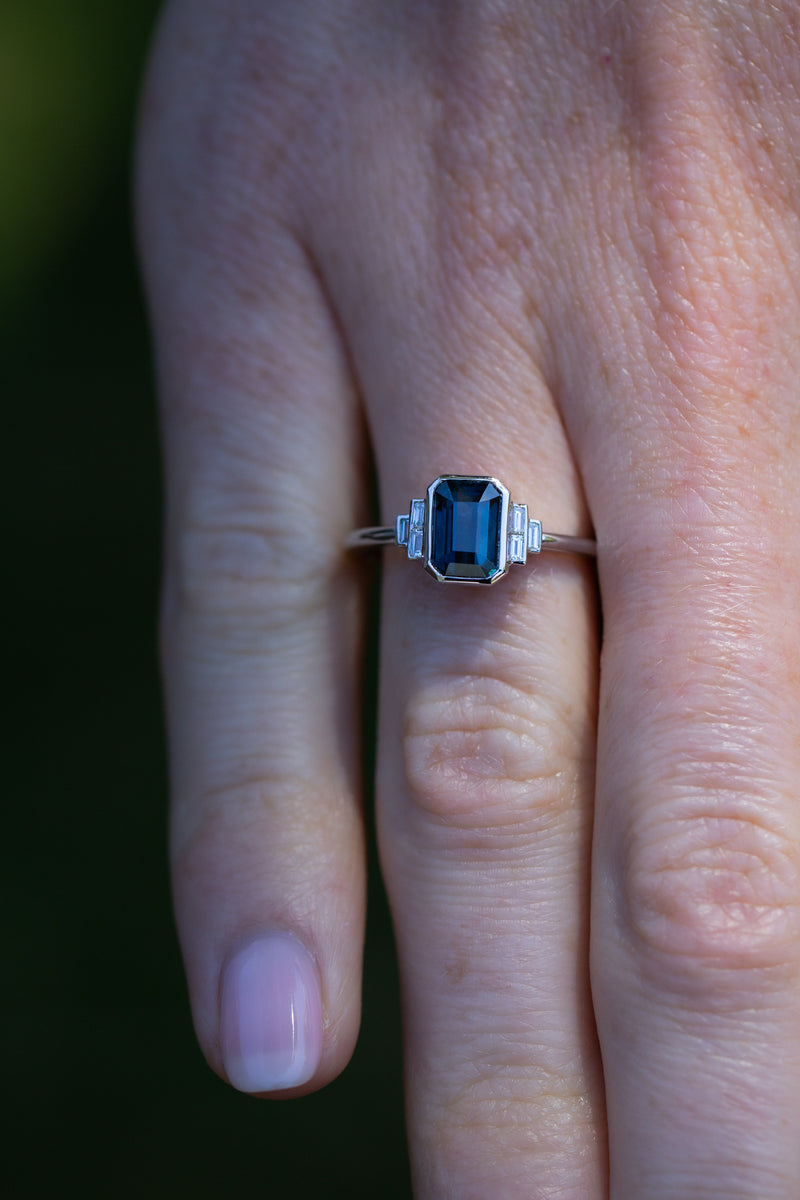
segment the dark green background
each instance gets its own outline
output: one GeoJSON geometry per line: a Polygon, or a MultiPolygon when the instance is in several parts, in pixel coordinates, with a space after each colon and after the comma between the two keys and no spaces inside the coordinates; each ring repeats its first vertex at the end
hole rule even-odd
{"type": "Polygon", "coordinates": [[[400,1197],[409,1195],[402,1130],[397,992],[388,922],[373,868],[363,1031],[355,1059],[341,1080],[318,1096],[283,1104],[257,1102],[232,1092],[207,1069],[193,1039],[170,912],[165,850],[165,762],[155,648],[159,547],[160,486],[155,409],[146,328],[130,236],[130,162],[136,91],[157,6],[148,0],[1,0],[0,16],[0,379],[11,436],[6,439],[3,518],[10,723],[2,878],[8,984],[3,991],[5,1089],[13,1115],[2,1123],[7,1147],[0,1188],[7,1197],[54,1197],[66,1192],[105,1197],[400,1197]]]}

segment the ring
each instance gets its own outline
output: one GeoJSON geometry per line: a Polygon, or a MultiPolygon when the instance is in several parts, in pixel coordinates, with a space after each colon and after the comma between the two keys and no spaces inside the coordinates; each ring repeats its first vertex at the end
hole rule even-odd
{"type": "Polygon", "coordinates": [[[527,563],[528,554],[537,554],[544,550],[593,556],[597,553],[596,542],[591,539],[543,532],[540,521],[529,518],[527,505],[512,502],[509,491],[498,479],[488,476],[442,475],[432,482],[424,499],[412,499],[408,515],[398,515],[394,527],[375,526],[354,530],[345,541],[346,549],[367,548],[392,544],[406,548],[408,559],[423,560],[426,570],[440,582],[491,585],[504,576],[510,565],[527,563]]]}

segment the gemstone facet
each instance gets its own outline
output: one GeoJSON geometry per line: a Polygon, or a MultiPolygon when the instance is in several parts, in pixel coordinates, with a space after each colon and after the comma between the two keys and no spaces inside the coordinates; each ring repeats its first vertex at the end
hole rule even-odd
{"type": "Polygon", "coordinates": [[[508,493],[496,480],[483,477],[445,476],[436,480],[429,490],[428,534],[426,564],[430,571],[443,581],[490,583],[504,573],[506,568],[508,493]]]}

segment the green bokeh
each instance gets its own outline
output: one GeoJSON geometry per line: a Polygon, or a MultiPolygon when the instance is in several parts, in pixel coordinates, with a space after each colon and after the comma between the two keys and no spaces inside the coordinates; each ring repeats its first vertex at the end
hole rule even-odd
{"type": "Polygon", "coordinates": [[[6,304],[44,272],[54,253],[69,239],[77,224],[88,216],[108,176],[109,164],[120,155],[121,134],[128,129],[144,43],[152,23],[155,5],[147,0],[129,4],[82,0],[4,0],[0,8],[0,300],[6,304]]]}
{"type": "Polygon", "coordinates": [[[80,0],[2,0],[0,7],[0,381],[11,428],[6,458],[3,557],[6,566],[10,774],[3,841],[3,916],[9,978],[2,1004],[6,1090],[12,1110],[0,1196],[53,1198],[66,1190],[97,1197],[406,1197],[408,1193],[400,1098],[397,990],[388,921],[373,862],[364,1026],[355,1060],[342,1079],[318,1096],[286,1104],[263,1104],[232,1093],[207,1069],[194,1043],[170,915],[164,843],[165,765],[154,634],[159,554],[160,480],[149,352],[130,233],[130,160],[136,94],[156,5],[80,0]]]}

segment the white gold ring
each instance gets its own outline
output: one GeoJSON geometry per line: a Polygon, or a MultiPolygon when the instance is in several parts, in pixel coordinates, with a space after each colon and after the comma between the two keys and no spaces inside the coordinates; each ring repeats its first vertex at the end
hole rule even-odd
{"type": "Polygon", "coordinates": [[[596,542],[591,539],[543,532],[541,522],[529,517],[527,505],[512,502],[508,490],[497,478],[487,476],[441,475],[430,485],[425,498],[411,500],[409,513],[398,515],[394,527],[377,526],[359,529],[350,534],[345,543],[347,549],[367,548],[392,544],[406,548],[408,559],[422,560],[426,570],[440,582],[491,585],[506,574],[510,564],[526,564],[528,556],[546,550],[592,556],[596,556],[596,542]]]}

